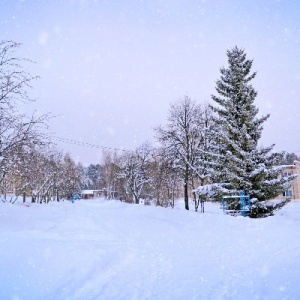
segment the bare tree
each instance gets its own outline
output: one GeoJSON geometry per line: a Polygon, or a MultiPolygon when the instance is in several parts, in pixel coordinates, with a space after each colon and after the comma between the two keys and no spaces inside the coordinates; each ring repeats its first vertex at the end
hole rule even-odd
{"type": "Polygon", "coordinates": [[[72,195],[72,194],[81,192],[81,186],[83,174],[82,174],[80,165],[77,165],[74,161],[70,156],[69,154],[65,154],[63,158],[62,162],[60,165],[60,172],[57,184],[57,186],[60,191],[61,195],[65,198],[70,199],[72,195]]]}
{"type": "Polygon", "coordinates": [[[121,192],[122,188],[120,188],[120,182],[119,184],[120,179],[118,175],[121,171],[121,156],[116,153],[118,152],[114,151],[115,152],[107,151],[103,151],[102,157],[103,157],[102,173],[104,185],[107,194],[107,198],[110,199],[115,199],[115,197],[121,195],[122,191],[121,192]]]}
{"type": "Polygon", "coordinates": [[[16,56],[15,53],[20,44],[9,41],[2,41],[0,44],[0,186],[3,188],[7,174],[11,174],[15,167],[22,158],[21,156],[26,152],[26,148],[31,147],[32,143],[37,143],[42,139],[41,126],[44,126],[48,116],[46,115],[37,118],[35,114],[29,117],[19,113],[17,109],[17,105],[19,101],[26,101],[31,100],[27,91],[31,86],[31,82],[39,77],[32,76],[24,70],[23,64],[31,61],[16,56]]]}
{"type": "Polygon", "coordinates": [[[151,156],[152,149],[149,144],[145,144],[140,147],[135,150],[137,151],[128,152],[124,153],[121,158],[121,170],[119,174],[119,177],[124,179],[125,190],[127,195],[132,197],[134,203],[138,204],[145,186],[151,180],[148,173],[151,156]]]}
{"type": "Polygon", "coordinates": [[[174,208],[174,202],[175,196],[178,196],[178,190],[182,183],[180,177],[178,173],[178,169],[172,165],[165,154],[165,149],[160,148],[153,151],[153,153],[150,170],[151,184],[151,189],[155,200],[157,205],[165,207],[170,205],[174,208]]]}
{"type": "Polygon", "coordinates": [[[5,106],[9,107],[13,107],[17,101],[32,100],[29,96],[27,88],[31,88],[31,82],[39,78],[38,76],[33,76],[25,71],[23,64],[27,62],[31,62],[33,61],[16,56],[14,52],[22,45],[16,42],[8,41],[0,41],[0,85],[1,83],[0,92],[0,103],[1,107],[5,106]]]}
{"type": "MultiPolygon", "coordinates": [[[[205,104],[200,107],[199,111],[199,115],[197,120],[198,124],[198,147],[196,155],[195,164],[192,168],[193,173],[197,180],[199,186],[211,185],[219,180],[221,167],[218,162],[218,159],[220,151],[220,145],[217,140],[218,125],[215,120],[212,108],[207,104],[205,104]]],[[[205,213],[204,212],[204,201],[209,198],[207,193],[202,191],[207,191],[206,187],[201,189],[197,189],[198,198],[196,198],[195,203],[195,211],[198,211],[199,204],[201,204],[201,212],[205,213]]],[[[196,186],[193,186],[194,191],[195,190],[196,186]]]]}
{"type": "MultiPolygon", "coordinates": [[[[156,128],[156,135],[158,139],[162,144],[163,148],[166,149],[166,155],[176,168],[181,171],[181,175],[183,180],[185,208],[189,211],[189,185],[191,180],[192,190],[194,185],[193,178],[193,172],[197,157],[199,142],[199,133],[198,120],[201,109],[199,105],[198,105],[187,96],[184,97],[184,98],[171,105],[167,122],[165,127],[159,126],[161,127],[156,128]]],[[[194,194],[194,200],[197,198],[194,194]]]]}

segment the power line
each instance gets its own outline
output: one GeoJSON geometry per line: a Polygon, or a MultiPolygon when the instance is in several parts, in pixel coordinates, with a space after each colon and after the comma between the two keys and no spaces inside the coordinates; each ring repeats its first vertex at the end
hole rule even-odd
{"type": "MultiPolygon", "coordinates": [[[[118,151],[124,151],[122,152],[130,151],[125,149],[120,149],[112,147],[104,146],[96,144],[87,143],[87,142],[78,141],[71,139],[63,138],[55,136],[53,136],[53,138],[61,142],[76,145],[86,147],[99,148],[97,149],[103,148],[101,149],[106,149],[118,151]]],[[[300,155],[300,150],[298,150],[289,152],[290,153],[299,153],[300,155]]],[[[287,152],[286,150],[285,152],[287,152]]]]}
{"type": "Polygon", "coordinates": [[[64,138],[53,136],[55,137],[52,137],[58,141],[70,144],[72,144],[85,147],[99,148],[113,150],[117,151],[121,151],[125,152],[128,151],[124,149],[120,149],[111,147],[103,146],[95,144],[88,143],[86,142],[78,141],[71,139],[64,138]]]}

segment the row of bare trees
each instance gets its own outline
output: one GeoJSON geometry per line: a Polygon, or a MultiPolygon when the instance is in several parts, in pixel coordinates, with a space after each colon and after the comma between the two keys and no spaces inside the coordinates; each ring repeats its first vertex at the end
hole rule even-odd
{"type": "Polygon", "coordinates": [[[217,129],[212,117],[212,112],[209,106],[198,104],[187,96],[171,105],[169,115],[166,124],[155,129],[157,139],[160,143],[159,147],[153,148],[147,142],[133,151],[125,151],[124,153],[104,151],[102,164],[92,165],[85,169],[85,178],[84,182],[86,188],[101,189],[105,190],[108,198],[122,198],[130,202],[139,203],[140,199],[149,199],[157,205],[167,206],[174,205],[174,199],[183,193],[185,200],[185,208],[189,209],[189,197],[192,192],[197,212],[199,204],[205,197],[197,197],[194,191],[198,186],[212,182],[217,174],[213,157],[217,154],[214,133],[217,129]]]}
{"type": "Polygon", "coordinates": [[[102,164],[92,165],[84,169],[84,187],[90,189],[102,189],[106,194],[108,199],[120,199],[129,202],[138,204],[142,199],[160,206],[174,206],[174,198],[179,195],[181,183],[176,170],[170,165],[168,161],[164,159],[164,152],[160,149],[155,149],[146,143],[132,151],[125,151],[120,153],[109,151],[104,151],[102,164]]]}
{"type": "Polygon", "coordinates": [[[82,180],[83,168],[80,164],[76,164],[73,159],[69,155],[57,150],[52,144],[47,145],[33,145],[31,148],[23,149],[23,151],[18,153],[18,162],[9,171],[2,183],[2,201],[15,201],[18,196],[23,196],[23,201],[30,196],[33,202],[40,202],[58,201],[61,199],[70,199],[73,193],[79,193],[82,185],[82,180]],[[6,193],[13,193],[9,198],[6,193]]]}

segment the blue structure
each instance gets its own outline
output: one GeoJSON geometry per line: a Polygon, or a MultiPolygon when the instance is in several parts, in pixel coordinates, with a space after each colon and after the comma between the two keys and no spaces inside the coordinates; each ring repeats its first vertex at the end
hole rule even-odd
{"type": "Polygon", "coordinates": [[[245,195],[244,191],[242,190],[241,189],[239,196],[223,196],[222,199],[222,205],[223,211],[224,213],[229,212],[240,212],[242,216],[246,216],[248,211],[250,211],[251,207],[250,196],[245,195]],[[239,198],[239,209],[229,210],[228,207],[228,200],[230,199],[234,199],[238,200],[239,198]]]}
{"type": "Polygon", "coordinates": [[[79,195],[74,194],[73,193],[71,199],[73,204],[76,199],[77,201],[79,197],[77,196],[79,195]]]}

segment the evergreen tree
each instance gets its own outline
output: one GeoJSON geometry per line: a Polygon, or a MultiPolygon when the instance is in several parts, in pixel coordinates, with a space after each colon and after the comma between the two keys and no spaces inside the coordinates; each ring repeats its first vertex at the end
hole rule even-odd
{"type": "Polygon", "coordinates": [[[86,184],[86,188],[91,189],[101,189],[103,186],[101,180],[101,166],[98,164],[90,164],[87,169],[86,172],[86,178],[85,182],[86,184]]]}
{"type": "Polygon", "coordinates": [[[221,127],[218,137],[221,148],[221,153],[220,158],[223,168],[223,180],[229,185],[228,189],[232,194],[242,190],[252,198],[256,198],[260,201],[268,200],[275,197],[288,187],[288,183],[293,177],[280,177],[281,169],[278,165],[280,158],[277,154],[270,152],[275,145],[265,148],[259,148],[258,143],[262,133],[263,128],[262,124],[268,119],[269,115],[261,117],[257,117],[258,111],[254,104],[257,93],[250,83],[256,77],[256,72],[251,72],[253,60],[247,60],[245,50],[235,47],[227,51],[229,68],[220,68],[221,77],[216,83],[217,96],[212,96],[212,98],[218,105],[213,107],[217,115],[218,121],[221,127]]]}
{"type": "Polygon", "coordinates": [[[282,155],[282,160],[281,158],[280,164],[285,165],[293,165],[295,161],[300,161],[300,157],[296,154],[292,152],[291,153],[284,151],[280,154],[282,155]]]}

